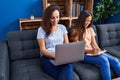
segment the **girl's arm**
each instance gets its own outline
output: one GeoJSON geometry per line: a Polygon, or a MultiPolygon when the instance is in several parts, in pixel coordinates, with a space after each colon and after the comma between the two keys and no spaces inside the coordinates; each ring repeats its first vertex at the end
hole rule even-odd
{"type": "Polygon", "coordinates": [[[91,36],[90,38],[91,42],[90,41],[92,49],[90,48],[91,49],[87,48],[87,45],[86,48],[86,52],[89,53],[97,54],[100,50],[99,46],[97,45],[95,37],[95,33],[93,29],[91,28],[88,29],[88,30],[91,36]]]}
{"type": "Polygon", "coordinates": [[[96,54],[100,52],[100,48],[98,46],[94,37],[92,37],[91,41],[92,49],[90,48],[85,47],[85,52],[88,53],[92,54],[96,54]]]}
{"type": "Polygon", "coordinates": [[[100,52],[101,50],[97,44],[96,41],[95,36],[92,36],[91,40],[91,44],[93,49],[93,53],[96,54],[100,52]]]}
{"type": "Polygon", "coordinates": [[[45,40],[43,39],[38,39],[38,42],[41,53],[46,56],[51,58],[55,58],[55,54],[53,54],[46,49],[45,44],[45,40]]]}

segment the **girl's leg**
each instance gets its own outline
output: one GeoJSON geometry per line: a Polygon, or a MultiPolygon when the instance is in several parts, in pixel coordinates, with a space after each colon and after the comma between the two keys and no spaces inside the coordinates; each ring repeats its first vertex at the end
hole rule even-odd
{"type": "Polygon", "coordinates": [[[93,56],[89,56],[85,55],[84,60],[84,62],[91,63],[91,64],[95,64],[99,65],[100,69],[101,77],[102,75],[102,80],[111,80],[110,67],[109,61],[108,61],[107,57],[103,56],[105,55],[93,56]]]}
{"type": "Polygon", "coordinates": [[[73,80],[73,65],[72,64],[68,64],[59,66],[55,66],[50,62],[50,58],[48,58],[44,56],[41,57],[41,62],[40,60],[42,68],[45,72],[56,80],[73,80]]]}
{"type": "Polygon", "coordinates": [[[102,54],[108,58],[111,68],[113,69],[116,74],[116,76],[120,77],[120,63],[118,59],[107,54],[102,54]]]}

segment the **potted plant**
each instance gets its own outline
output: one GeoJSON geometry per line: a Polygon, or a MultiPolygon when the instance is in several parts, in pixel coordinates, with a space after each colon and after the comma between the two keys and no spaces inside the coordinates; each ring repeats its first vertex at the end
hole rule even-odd
{"type": "Polygon", "coordinates": [[[104,23],[104,20],[108,18],[109,17],[113,16],[119,12],[120,0],[115,1],[113,0],[100,0],[99,4],[98,2],[96,6],[97,7],[95,7],[93,12],[94,16],[94,22],[96,22],[100,24],[104,23]]]}

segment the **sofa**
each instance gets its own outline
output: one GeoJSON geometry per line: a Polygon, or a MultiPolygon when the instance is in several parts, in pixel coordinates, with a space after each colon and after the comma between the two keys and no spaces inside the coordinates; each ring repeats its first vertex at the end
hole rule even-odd
{"type": "MultiPolygon", "coordinates": [[[[36,37],[37,35],[37,30],[26,30],[24,31],[20,31],[8,32],[8,39],[6,40],[1,40],[0,43],[0,80],[53,80],[53,78],[46,74],[42,69],[40,65],[40,60],[39,53],[40,53],[36,37]]],[[[105,24],[101,25],[98,25],[94,26],[93,24],[93,27],[97,35],[96,38],[97,42],[100,46],[102,49],[106,49],[109,51],[105,54],[109,54],[118,58],[119,58],[120,50],[120,49],[118,49],[120,45],[120,35],[119,37],[120,31],[120,24],[105,24]],[[108,35],[112,35],[113,33],[114,37],[112,37],[108,38],[108,35]],[[108,44],[106,42],[107,40],[105,39],[109,39],[108,44]],[[112,54],[116,54],[116,55],[112,55],[112,54]],[[108,32],[108,33],[106,32],[107,30],[108,32]],[[117,54],[119,56],[116,56],[117,54]],[[107,34],[102,34],[105,33],[107,34]],[[113,49],[112,47],[113,44],[113,49]],[[105,40],[105,44],[104,42],[105,40]]],[[[74,67],[74,80],[102,80],[101,77],[98,65],[94,65],[80,61],[78,62],[73,63],[74,67]]],[[[116,77],[114,73],[111,68],[112,78],[114,78],[116,77]]],[[[69,30],[68,31],[69,33],[69,30]]]]}
{"type": "MultiPolygon", "coordinates": [[[[36,38],[37,30],[30,30],[26,31],[21,31],[9,32],[8,35],[8,40],[0,41],[0,80],[53,80],[53,78],[49,76],[45,73],[43,71],[41,68],[40,63],[40,53],[38,45],[36,38]]],[[[74,71],[74,80],[80,80],[77,74],[74,71]]]]}

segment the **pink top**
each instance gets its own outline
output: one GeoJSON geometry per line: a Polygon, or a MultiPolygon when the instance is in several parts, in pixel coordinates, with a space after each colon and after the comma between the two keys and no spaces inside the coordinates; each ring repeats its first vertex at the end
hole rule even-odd
{"type": "Polygon", "coordinates": [[[96,35],[93,29],[94,28],[89,27],[91,28],[87,28],[86,31],[85,35],[84,33],[84,38],[86,42],[86,44],[85,48],[88,49],[92,49],[91,40],[91,38],[95,36],[96,35]]]}

